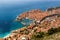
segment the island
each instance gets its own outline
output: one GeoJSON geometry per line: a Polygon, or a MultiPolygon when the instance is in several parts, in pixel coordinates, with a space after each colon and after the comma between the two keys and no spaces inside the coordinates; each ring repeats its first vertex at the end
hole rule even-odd
{"type": "MultiPolygon", "coordinates": [[[[24,26],[25,24],[25,26],[16,30],[11,31],[11,32],[8,36],[1,39],[2,40],[46,40],[42,38],[48,35],[53,35],[55,33],[60,32],[60,7],[52,7],[54,8],[49,8],[45,11],[44,11],[37,9],[32,10],[28,11],[22,13],[16,17],[15,21],[20,22],[22,20],[27,19],[31,20],[31,22],[29,21],[27,24],[29,25],[26,26],[26,23],[22,22],[21,22],[24,26]]],[[[56,37],[60,38],[58,36],[56,37]]],[[[54,40],[52,39],[50,39],[50,40],[54,40]]],[[[60,40],[60,39],[57,39],[59,40],[60,40]]],[[[49,39],[48,39],[48,40],[49,40],[49,39]]]]}

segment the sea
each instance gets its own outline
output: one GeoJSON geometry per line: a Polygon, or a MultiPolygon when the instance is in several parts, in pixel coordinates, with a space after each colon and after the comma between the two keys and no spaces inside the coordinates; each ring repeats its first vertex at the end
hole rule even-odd
{"type": "MultiPolygon", "coordinates": [[[[23,13],[24,12],[34,9],[39,9],[43,11],[44,11],[49,8],[54,7],[59,7],[60,5],[60,1],[41,1],[43,2],[39,1],[34,1],[36,2],[32,1],[34,2],[25,2],[19,3],[21,2],[17,3],[19,2],[15,3],[12,3],[0,4],[0,38],[2,38],[11,33],[12,30],[16,30],[16,29],[24,27],[26,25],[21,24],[21,22],[16,22],[15,20],[18,15],[23,13]]],[[[28,22],[27,20],[26,22],[28,22]]],[[[23,21],[24,21],[24,20],[23,19],[23,21]]]]}

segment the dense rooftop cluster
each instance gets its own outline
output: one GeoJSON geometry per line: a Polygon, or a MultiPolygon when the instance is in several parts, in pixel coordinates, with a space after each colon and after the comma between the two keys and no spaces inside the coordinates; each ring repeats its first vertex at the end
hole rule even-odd
{"type": "MultiPolygon", "coordinates": [[[[26,26],[22,28],[16,29],[18,30],[13,30],[9,36],[9,37],[4,38],[3,40],[30,40],[33,34],[34,35],[36,33],[38,33],[38,31],[41,35],[42,38],[43,33],[48,33],[48,29],[49,30],[52,28],[59,28],[60,26],[60,7],[55,7],[57,8],[51,8],[46,10],[48,11],[43,12],[39,10],[33,10],[26,12],[23,13],[18,16],[17,15],[16,21],[19,21],[24,18],[28,18],[34,20],[32,23],[27,26],[26,26]]],[[[40,37],[39,35],[38,37],[40,37]]],[[[36,34],[36,35],[37,35],[38,34],[36,34]]]]}

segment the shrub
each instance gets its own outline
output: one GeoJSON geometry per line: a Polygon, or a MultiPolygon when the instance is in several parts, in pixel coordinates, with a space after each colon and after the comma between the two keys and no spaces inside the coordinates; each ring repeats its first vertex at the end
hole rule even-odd
{"type": "Polygon", "coordinates": [[[43,37],[44,33],[42,32],[36,32],[34,35],[34,37],[39,38],[43,37]]]}
{"type": "Polygon", "coordinates": [[[56,28],[52,28],[50,29],[49,29],[47,34],[49,34],[49,35],[54,33],[58,31],[57,30],[56,28]]]}
{"type": "Polygon", "coordinates": [[[56,29],[58,30],[56,31],[60,32],[60,27],[56,29]]]}

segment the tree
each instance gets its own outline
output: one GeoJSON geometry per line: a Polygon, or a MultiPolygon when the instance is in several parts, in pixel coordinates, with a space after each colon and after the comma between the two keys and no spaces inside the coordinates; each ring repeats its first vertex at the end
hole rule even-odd
{"type": "Polygon", "coordinates": [[[34,35],[34,37],[39,38],[43,37],[44,33],[42,32],[36,32],[34,35]]]}
{"type": "Polygon", "coordinates": [[[57,30],[56,28],[52,28],[50,29],[49,29],[47,34],[49,34],[49,35],[54,33],[58,31],[57,30]]]}

